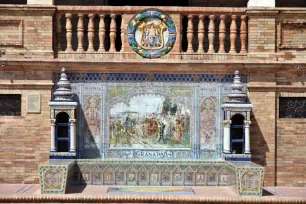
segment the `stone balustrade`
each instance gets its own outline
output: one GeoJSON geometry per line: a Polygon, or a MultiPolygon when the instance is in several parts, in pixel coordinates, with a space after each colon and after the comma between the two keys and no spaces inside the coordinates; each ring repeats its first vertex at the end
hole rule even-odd
{"type": "MultiPolygon", "coordinates": [[[[243,54],[247,54],[247,16],[243,14],[238,15],[234,14],[216,14],[206,14],[208,15],[203,14],[197,15],[190,14],[185,16],[187,19],[186,32],[182,31],[183,38],[182,45],[182,51],[189,54],[197,53],[198,54],[205,54],[203,53],[211,54],[216,53],[225,54],[223,53],[233,54],[238,53],[243,54]],[[186,35],[187,39],[184,46],[184,35],[186,35]],[[188,49],[183,49],[185,45],[188,49]]],[[[184,24],[183,27],[184,30],[184,24]]]]}
{"type": "Polygon", "coordinates": [[[121,16],[117,16],[117,14],[112,14],[82,13],[75,14],[73,13],[56,13],[56,48],[55,50],[59,52],[64,51],[67,53],[82,53],[86,52],[90,53],[99,52],[112,52],[123,51],[124,46],[116,47],[116,42],[118,30],[121,34],[118,36],[124,39],[124,27],[118,29],[116,20],[120,17],[121,22],[121,16]],[[110,18],[110,22],[107,29],[105,21],[108,21],[110,18]],[[73,27],[73,22],[77,21],[77,26],[73,27]],[[105,20],[106,16],[109,19],[105,20]],[[61,27],[64,25],[64,28],[61,27]],[[108,40],[106,43],[106,39],[108,40]],[[98,27],[97,25],[98,20],[98,27]]]}
{"type": "MultiPolygon", "coordinates": [[[[149,8],[123,7],[90,7],[68,6],[58,6],[55,18],[55,36],[54,50],[57,54],[57,58],[66,58],[78,54],[80,58],[113,58],[116,56],[120,58],[140,58],[130,48],[128,42],[127,25],[134,15],[149,8]]],[[[173,19],[179,32],[174,49],[164,58],[185,59],[199,59],[205,55],[209,56],[218,55],[224,57],[224,55],[234,56],[240,55],[240,59],[247,54],[247,17],[245,14],[245,8],[203,8],[195,7],[189,8],[177,7],[173,8],[169,7],[161,7],[160,10],[170,15],[173,19]]]]}

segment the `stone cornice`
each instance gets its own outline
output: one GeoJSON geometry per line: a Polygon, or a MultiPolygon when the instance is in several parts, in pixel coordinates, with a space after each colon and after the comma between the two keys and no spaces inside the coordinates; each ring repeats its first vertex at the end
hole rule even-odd
{"type": "Polygon", "coordinates": [[[245,13],[245,12],[247,8],[229,7],[179,7],[157,6],[57,6],[58,13],[59,12],[68,12],[72,13],[85,12],[94,12],[103,13],[107,14],[114,13],[134,14],[147,9],[157,9],[167,13],[174,14],[174,13],[183,14],[192,14],[197,15],[205,13],[206,14],[223,14],[227,13],[234,14],[245,13]]]}

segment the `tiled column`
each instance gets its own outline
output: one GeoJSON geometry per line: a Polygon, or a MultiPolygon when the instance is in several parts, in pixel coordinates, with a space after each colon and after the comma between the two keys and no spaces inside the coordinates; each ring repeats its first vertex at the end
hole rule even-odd
{"type": "Polygon", "coordinates": [[[231,120],[224,120],[223,123],[224,129],[224,133],[223,148],[223,152],[227,154],[231,153],[230,148],[230,134],[231,120]]]}
{"type": "Polygon", "coordinates": [[[69,152],[75,152],[76,150],[76,121],[75,119],[71,119],[69,120],[70,132],[70,147],[69,152]]]}
{"type": "Polygon", "coordinates": [[[56,152],[56,147],[55,142],[56,144],[55,139],[55,134],[56,130],[55,129],[56,125],[56,121],[55,119],[51,119],[50,121],[51,133],[51,139],[50,144],[51,142],[50,152],[56,152]]]}
{"type": "Polygon", "coordinates": [[[251,121],[244,121],[245,138],[245,152],[243,153],[248,154],[252,153],[250,151],[250,127],[251,121]]]}

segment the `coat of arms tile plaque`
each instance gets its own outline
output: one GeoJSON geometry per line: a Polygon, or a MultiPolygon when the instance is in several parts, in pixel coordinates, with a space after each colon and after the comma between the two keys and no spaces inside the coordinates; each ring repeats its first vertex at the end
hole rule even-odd
{"type": "Polygon", "coordinates": [[[145,58],[159,58],[165,55],[171,51],[175,43],[177,34],[175,25],[173,21],[170,16],[166,14],[159,11],[153,10],[147,10],[134,16],[129,23],[128,28],[128,41],[133,51],[145,58]]]}

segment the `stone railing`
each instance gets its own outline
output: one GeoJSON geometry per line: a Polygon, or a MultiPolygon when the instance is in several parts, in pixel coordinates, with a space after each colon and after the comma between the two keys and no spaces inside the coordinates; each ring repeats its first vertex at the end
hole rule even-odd
{"type": "MultiPolygon", "coordinates": [[[[103,7],[57,6],[57,10],[54,19],[55,24],[54,33],[56,36],[54,39],[54,46],[55,56],[59,58],[110,59],[115,58],[126,59],[141,58],[137,54],[132,51],[128,42],[127,25],[134,15],[144,10],[155,8],[141,7],[113,7],[107,6],[103,7]]],[[[177,40],[171,52],[163,58],[184,59],[243,59],[247,54],[247,23],[246,8],[221,8],[177,7],[173,8],[169,7],[160,7],[157,9],[170,15],[175,23],[177,31],[177,40]]]]}

